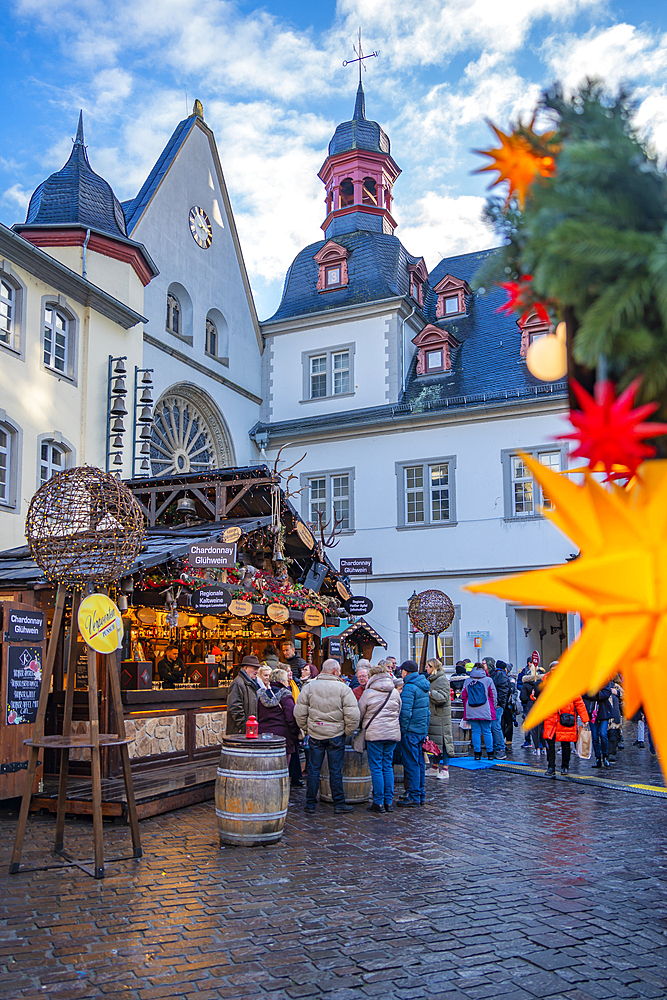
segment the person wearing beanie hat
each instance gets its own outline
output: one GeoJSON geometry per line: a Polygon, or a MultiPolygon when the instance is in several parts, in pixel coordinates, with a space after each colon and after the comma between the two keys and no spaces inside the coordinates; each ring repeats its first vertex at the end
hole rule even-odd
{"type": "Polygon", "coordinates": [[[419,668],[414,660],[406,660],[401,665],[401,673],[404,680],[404,685],[401,693],[402,703],[400,716],[401,746],[406,782],[406,797],[398,801],[397,805],[404,807],[417,807],[425,804],[425,763],[422,745],[428,734],[430,718],[429,698],[430,692],[430,683],[424,675],[419,673],[419,668]]]}

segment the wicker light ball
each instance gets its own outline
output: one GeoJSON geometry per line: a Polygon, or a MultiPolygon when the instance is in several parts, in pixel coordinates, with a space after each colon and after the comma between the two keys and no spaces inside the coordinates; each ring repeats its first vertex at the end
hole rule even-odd
{"type": "Polygon", "coordinates": [[[427,590],[413,596],[408,603],[408,612],[412,625],[419,631],[426,635],[438,635],[447,629],[451,624],[455,615],[455,608],[450,598],[440,590],[427,590]]]}
{"type": "Polygon", "coordinates": [[[31,554],[50,581],[79,589],[88,583],[110,583],[121,577],[134,562],[141,549],[144,535],[144,520],[140,505],[127,487],[113,475],[96,468],[86,466],[67,470],[55,475],[40,488],[31,500],[26,521],[26,535],[31,554]]]}

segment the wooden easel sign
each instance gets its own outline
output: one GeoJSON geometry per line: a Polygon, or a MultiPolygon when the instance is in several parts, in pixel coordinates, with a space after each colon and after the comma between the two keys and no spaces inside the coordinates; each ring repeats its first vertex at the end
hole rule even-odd
{"type": "Polygon", "coordinates": [[[22,794],[28,762],[28,755],[23,741],[30,736],[36,719],[42,681],[45,640],[45,612],[17,602],[4,601],[0,603],[2,651],[2,690],[0,700],[0,799],[12,798],[22,794]]]}

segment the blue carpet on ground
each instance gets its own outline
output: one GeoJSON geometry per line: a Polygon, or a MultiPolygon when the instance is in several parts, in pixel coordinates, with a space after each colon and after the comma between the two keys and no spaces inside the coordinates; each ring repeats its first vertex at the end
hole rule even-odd
{"type": "Polygon", "coordinates": [[[495,760],[484,759],[477,761],[472,758],[460,758],[454,759],[450,758],[449,765],[450,766],[458,767],[471,770],[491,768],[495,766],[496,762],[495,760]]]}

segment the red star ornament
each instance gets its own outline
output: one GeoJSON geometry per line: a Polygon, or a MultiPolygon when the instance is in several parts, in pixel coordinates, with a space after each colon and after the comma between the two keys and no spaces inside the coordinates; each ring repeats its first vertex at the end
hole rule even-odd
{"type": "Polygon", "coordinates": [[[570,421],[577,429],[574,433],[558,436],[557,440],[566,439],[579,441],[579,446],[571,453],[575,457],[588,458],[591,469],[600,465],[606,473],[606,481],[618,478],[629,478],[635,474],[639,465],[646,459],[654,456],[656,449],[643,443],[643,439],[667,433],[667,423],[643,423],[645,419],[658,409],[659,403],[652,402],[633,409],[634,401],[642,379],[637,378],[616,398],[614,384],[610,381],[595,382],[593,398],[575,379],[571,380],[572,389],[582,409],[570,412],[570,421]],[[619,472],[618,466],[624,466],[627,472],[619,472]]]}
{"type": "Polygon", "coordinates": [[[508,293],[508,300],[495,311],[509,314],[520,312],[519,323],[524,323],[533,311],[544,322],[549,323],[550,319],[545,305],[539,301],[533,301],[530,297],[530,284],[533,275],[524,275],[517,281],[500,282],[500,286],[508,293]]]}

